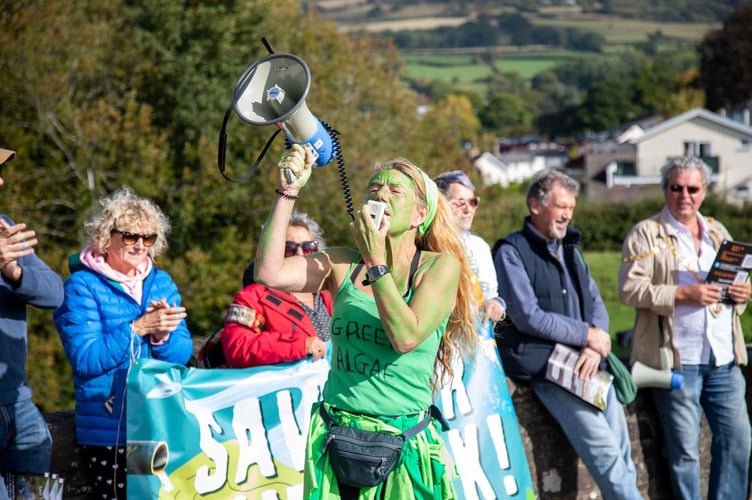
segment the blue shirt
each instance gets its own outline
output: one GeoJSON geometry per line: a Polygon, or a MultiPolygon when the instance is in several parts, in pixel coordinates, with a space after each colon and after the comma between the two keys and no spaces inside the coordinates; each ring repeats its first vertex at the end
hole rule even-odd
{"type": "MultiPolygon", "coordinates": [[[[25,366],[27,355],[27,305],[45,309],[53,309],[63,301],[63,285],[60,276],[55,272],[35,254],[17,259],[24,272],[19,283],[11,283],[0,272],[0,284],[0,405],[7,405],[32,398],[32,393],[26,378],[25,366]]],[[[11,219],[4,215],[0,217],[10,225],[14,225],[11,219]]]]}

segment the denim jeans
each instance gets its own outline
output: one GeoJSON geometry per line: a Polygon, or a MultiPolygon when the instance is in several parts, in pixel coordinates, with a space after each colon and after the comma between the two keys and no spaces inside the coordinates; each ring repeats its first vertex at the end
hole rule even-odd
{"type": "MultiPolygon", "coordinates": [[[[37,473],[48,472],[51,458],[52,440],[44,418],[32,401],[28,399],[14,404],[0,406],[0,472],[37,473]]],[[[0,474],[0,499],[9,497],[4,482],[0,474]]]]}
{"type": "Polygon", "coordinates": [[[553,383],[545,381],[531,381],[531,386],[537,396],[558,423],[600,489],[604,499],[643,499],[642,495],[637,486],[637,475],[635,466],[631,456],[631,445],[623,407],[616,397],[613,387],[609,390],[607,397],[607,410],[603,412],[591,406],[553,383]]]}
{"type": "Polygon", "coordinates": [[[653,394],[665,437],[665,443],[669,459],[673,494],[674,498],[693,499],[702,498],[700,488],[700,466],[698,445],[702,412],[704,412],[712,433],[710,478],[707,499],[747,499],[748,474],[751,440],[750,424],[745,399],[746,382],[740,368],[732,363],[718,367],[707,365],[683,365],[685,389],[654,389],[653,394]]]}

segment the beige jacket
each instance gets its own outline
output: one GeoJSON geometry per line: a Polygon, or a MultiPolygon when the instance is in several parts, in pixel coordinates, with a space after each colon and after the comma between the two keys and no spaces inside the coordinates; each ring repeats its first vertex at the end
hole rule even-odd
{"type": "MultiPolygon", "coordinates": [[[[673,316],[677,286],[677,259],[672,251],[678,244],[664,209],[652,217],[638,223],[628,234],[623,244],[622,261],[619,272],[619,295],[622,303],[635,308],[636,315],[632,345],[631,362],[637,361],[656,369],[661,369],[659,347],[670,347],[673,354],[673,368],[681,370],[681,359],[673,339],[673,316]]],[[[739,317],[747,307],[745,303],[735,305],[733,317],[733,345],[736,364],[747,365],[747,354],[739,317]]],[[[732,239],[726,228],[719,222],[711,218],[705,219],[716,250],[723,239],[732,239]]]]}

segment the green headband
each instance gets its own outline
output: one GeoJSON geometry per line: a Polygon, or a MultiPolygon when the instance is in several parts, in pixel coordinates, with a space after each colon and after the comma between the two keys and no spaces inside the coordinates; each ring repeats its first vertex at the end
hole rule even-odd
{"type": "Polygon", "coordinates": [[[423,178],[426,192],[426,203],[428,210],[428,214],[425,220],[420,225],[418,229],[420,236],[424,236],[428,230],[432,223],[436,213],[438,201],[438,188],[435,182],[420,168],[416,167],[423,178]]]}

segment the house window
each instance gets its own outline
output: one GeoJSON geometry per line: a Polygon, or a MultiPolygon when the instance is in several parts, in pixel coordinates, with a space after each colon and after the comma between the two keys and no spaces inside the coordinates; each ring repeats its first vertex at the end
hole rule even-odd
{"type": "Polygon", "coordinates": [[[743,151],[748,151],[750,148],[750,142],[748,139],[744,138],[742,138],[740,142],[742,152],[743,151]]]}
{"type": "Polygon", "coordinates": [[[710,142],[688,141],[684,141],[684,156],[694,156],[700,158],[704,158],[712,156],[711,146],[710,142]]]}

